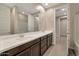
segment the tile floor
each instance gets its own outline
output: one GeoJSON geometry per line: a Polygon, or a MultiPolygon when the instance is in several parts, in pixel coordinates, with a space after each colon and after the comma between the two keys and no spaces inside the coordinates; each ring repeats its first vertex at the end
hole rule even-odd
{"type": "Polygon", "coordinates": [[[44,55],[45,56],[67,56],[68,55],[67,52],[67,41],[66,37],[61,37],[60,41],[58,38],[55,45],[50,47],[46,52],[44,55]]]}

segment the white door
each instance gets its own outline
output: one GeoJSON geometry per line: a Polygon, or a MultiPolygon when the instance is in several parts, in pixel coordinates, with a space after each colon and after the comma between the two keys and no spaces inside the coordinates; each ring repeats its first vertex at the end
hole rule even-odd
{"type": "Polygon", "coordinates": [[[60,37],[67,37],[67,18],[63,19],[65,18],[61,19],[60,20],[60,37]]]}

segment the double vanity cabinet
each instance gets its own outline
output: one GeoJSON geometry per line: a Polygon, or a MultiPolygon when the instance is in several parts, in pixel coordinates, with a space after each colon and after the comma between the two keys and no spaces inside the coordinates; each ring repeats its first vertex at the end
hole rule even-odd
{"type": "Polygon", "coordinates": [[[7,51],[3,52],[3,55],[8,56],[42,56],[52,44],[53,37],[52,39],[53,35],[53,33],[48,33],[50,34],[47,34],[43,36],[33,40],[29,42],[23,44],[17,47],[11,49],[7,51]]]}

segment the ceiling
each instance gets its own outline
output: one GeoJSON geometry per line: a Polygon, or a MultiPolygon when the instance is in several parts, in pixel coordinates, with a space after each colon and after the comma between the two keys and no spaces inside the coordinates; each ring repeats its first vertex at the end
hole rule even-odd
{"type": "Polygon", "coordinates": [[[61,3],[48,3],[47,7],[44,2],[43,4],[42,2],[43,7],[46,8],[50,8],[60,4],[61,3]]]}
{"type": "Polygon", "coordinates": [[[35,8],[39,5],[40,5],[45,8],[48,8],[52,6],[52,7],[58,5],[58,3],[48,3],[47,7],[45,4],[46,3],[6,3],[5,5],[9,6],[10,7],[16,6],[20,12],[24,12],[25,14],[30,13],[31,14],[38,13],[40,11],[35,8]]]}

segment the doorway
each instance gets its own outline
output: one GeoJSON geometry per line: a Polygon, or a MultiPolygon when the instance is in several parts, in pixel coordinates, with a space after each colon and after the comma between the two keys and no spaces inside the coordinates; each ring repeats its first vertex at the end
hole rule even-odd
{"type": "Polygon", "coordinates": [[[66,40],[67,38],[67,17],[66,16],[64,17],[63,15],[62,17],[58,17],[56,20],[56,40],[57,38],[56,42],[62,41],[61,40],[63,36],[66,40]]]}
{"type": "Polygon", "coordinates": [[[63,5],[65,6],[62,6],[55,8],[55,35],[54,36],[56,37],[55,42],[56,40],[56,44],[58,44],[62,45],[62,48],[66,49],[64,51],[66,55],[68,54],[68,50],[70,37],[70,25],[69,14],[68,5],[63,5]]]}

